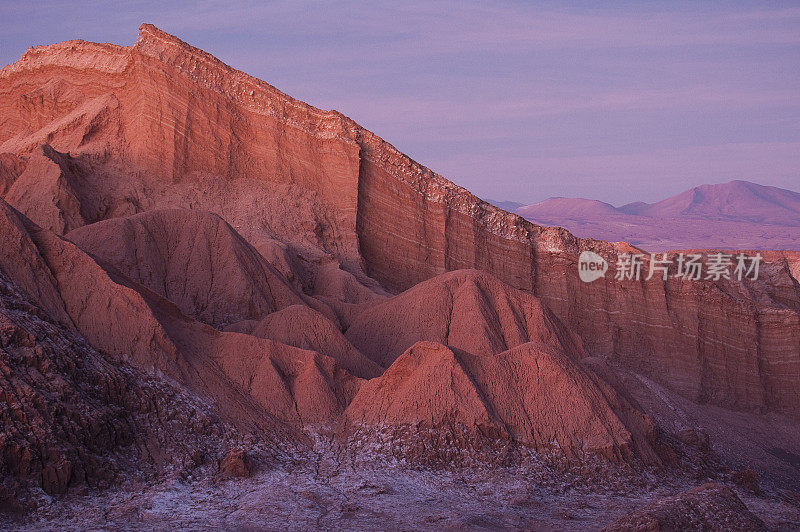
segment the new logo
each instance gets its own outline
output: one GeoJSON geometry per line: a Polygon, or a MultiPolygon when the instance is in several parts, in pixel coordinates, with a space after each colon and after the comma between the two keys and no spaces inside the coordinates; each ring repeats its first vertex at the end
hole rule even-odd
{"type": "Polygon", "coordinates": [[[582,281],[588,283],[604,277],[608,269],[608,263],[603,257],[591,251],[583,251],[580,255],[578,261],[579,276],[582,281]]]}

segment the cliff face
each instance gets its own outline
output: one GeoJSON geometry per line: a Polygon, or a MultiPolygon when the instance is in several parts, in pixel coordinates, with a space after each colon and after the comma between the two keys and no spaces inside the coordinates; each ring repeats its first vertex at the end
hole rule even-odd
{"type": "MultiPolygon", "coordinates": [[[[74,41],[29,50],[19,61],[0,70],[3,119],[0,123],[0,152],[24,153],[47,141],[58,151],[73,154],[99,156],[129,172],[156,177],[162,183],[173,185],[187,180],[194,185],[213,175],[218,188],[244,176],[260,181],[262,185],[292,187],[309,193],[329,218],[307,232],[332,232],[323,239],[325,245],[335,246],[335,254],[353,260],[356,256],[355,225],[360,146],[345,132],[345,118],[334,112],[325,112],[296,101],[263,82],[227,67],[216,59],[147,24],[142,26],[138,41],[130,48],[74,41]]],[[[136,204],[143,191],[138,189],[129,200],[136,204]]]]}
{"type": "Polygon", "coordinates": [[[38,223],[62,232],[81,224],[163,207],[198,208],[218,213],[263,254],[277,239],[318,260],[335,260],[365,284],[367,274],[392,290],[404,289],[451,269],[474,268],[486,270],[509,284],[539,296],[565,324],[581,337],[590,355],[608,355],[694,399],[751,410],[775,410],[800,415],[800,303],[795,260],[775,255],[757,282],[614,281],[610,278],[585,285],[577,276],[577,255],[590,248],[612,262],[630,246],[576,238],[561,228],[542,228],[486,203],[405,156],[378,137],[335,111],[322,111],[298,101],[151,26],[143,25],[135,45],[127,47],[73,41],[30,50],[17,62],[0,70],[0,146],[3,187],[10,188],[42,142],[67,155],[51,164],[52,180],[71,201],[56,203],[6,196],[6,200],[38,223]]]}

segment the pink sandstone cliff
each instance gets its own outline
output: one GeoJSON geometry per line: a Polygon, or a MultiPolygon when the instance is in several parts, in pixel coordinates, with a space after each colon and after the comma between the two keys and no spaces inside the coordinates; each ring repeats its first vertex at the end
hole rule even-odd
{"type": "MultiPolygon", "coordinates": [[[[577,276],[577,254],[590,248],[613,262],[617,254],[631,249],[626,245],[578,239],[562,229],[540,227],[486,203],[414,161],[338,112],[317,110],[149,25],[142,25],[137,43],[129,47],[74,41],[28,50],[19,61],[0,70],[0,149],[5,200],[39,224],[60,234],[86,223],[164,207],[196,208],[218,213],[264,255],[278,253],[275,242],[285,242],[314,262],[332,260],[365,284],[369,275],[390,290],[402,290],[449,270],[475,268],[490,272],[506,283],[540,297],[569,328],[579,335],[590,354],[609,356],[691,398],[748,410],[800,413],[800,301],[796,257],[776,255],[756,283],[605,280],[584,285],[577,276]],[[25,183],[26,165],[50,176],[48,198],[14,191],[25,183]]],[[[345,320],[352,307],[335,310],[345,320]]]]}

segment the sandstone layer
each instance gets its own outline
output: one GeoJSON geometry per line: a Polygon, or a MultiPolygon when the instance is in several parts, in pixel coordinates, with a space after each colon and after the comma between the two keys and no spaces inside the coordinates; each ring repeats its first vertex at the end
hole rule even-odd
{"type": "MultiPolygon", "coordinates": [[[[404,289],[449,270],[477,267],[515,287],[536,294],[581,338],[591,355],[609,356],[651,376],[694,399],[755,411],[778,411],[797,415],[800,402],[795,384],[800,376],[800,296],[792,272],[777,262],[763,281],[748,283],[660,281],[634,282],[605,279],[586,285],[578,279],[576,262],[579,252],[591,248],[613,262],[628,246],[575,238],[563,229],[540,227],[490,205],[414,161],[337,112],[317,110],[149,25],[143,25],[135,45],[127,47],[73,41],[29,50],[19,61],[0,70],[0,152],[5,152],[3,181],[22,180],[5,198],[39,224],[62,233],[84,223],[165,207],[192,208],[216,212],[264,255],[279,255],[287,249],[301,252],[308,264],[335,263],[363,284],[380,291],[365,275],[372,276],[390,289],[404,289]],[[47,186],[25,191],[25,164],[47,174],[47,186]]],[[[338,303],[338,318],[349,322],[359,301],[338,303]]]]}
{"type": "MultiPolygon", "coordinates": [[[[539,227],[486,203],[415,162],[341,114],[308,106],[151,26],[142,25],[137,43],[127,47],[74,41],[33,49],[0,72],[0,414],[4,422],[0,438],[0,508],[22,506],[25,492],[63,510],[43,493],[102,487],[109,481],[177,474],[184,483],[202,461],[201,479],[184,492],[235,493],[234,501],[299,479],[310,484],[307,494],[283,499],[315,501],[314,491],[393,464],[421,468],[418,486],[437,478],[424,467],[439,456],[438,470],[467,486],[487,470],[472,469],[482,459],[495,457],[506,478],[526,477],[522,490],[636,492],[648,499],[661,481],[673,487],[735,477],[712,450],[709,437],[671,422],[665,431],[647,412],[678,414],[670,392],[639,393],[631,378],[659,381],[697,408],[704,402],[763,414],[761,421],[799,415],[800,333],[800,260],[790,253],[768,253],[758,281],[579,281],[578,253],[590,248],[612,262],[634,247],[576,238],[563,229],[539,227]],[[144,462],[140,472],[122,456],[134,449],[144,462]],[[186,450],[194,445],[208,455],[206,461],[186,450]],[[218,486],[239,483],[257,487],[242,496],[244,488],[218,486]],[[264,446],[277,458],[265,467],[264,446]]],[[[390,495],[366,483],[335,491],[339,515],[353,515],[362,494],[390,495]]],[[[797,436],[789,429],[777,459],[792,461],[797,436]]],[[[736,506],[724,492],[704,523],[736,506]]],[[[537,509],[526,508],[515,526],[525,528],[537,509]]]]}

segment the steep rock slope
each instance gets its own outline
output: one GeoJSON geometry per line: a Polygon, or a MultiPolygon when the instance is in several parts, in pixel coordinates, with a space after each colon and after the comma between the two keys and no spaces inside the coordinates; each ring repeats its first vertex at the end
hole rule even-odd
{"type": "Polygon", "coordinates": [[[397,296],[363,311],[355,320],[346,333],[347,338],[363,353],[386,368],[409,347],[419,341],[433,341],[477,355],[493,355],[532,341],[568,352],[577,359],[585,356],[580,343],[538,299],[530,294],[513,288],[484,272],[476,270],[460,270],[438,276],[422,283],[397,296]]]}
{"type": "MultiPolygon", "coordinates": [[[[777,263],[763,282],[739,284],[720,282],[685,283],[678,280],[642,282],[604,280],[585,285],[577,277],[577,255],[590,248],[613,262],[630,246],[577,239],[562,229],[540,227],[490,205],[415,162],[341,114],[310,107],[151,26],[143,24],[136,44],[126,47],[72,41],[30,50],[17,62],[0,70],[0,151],[23,157],[45,141],[61,153],[68,152],[94,197],[111,198],[101,211],[103,217],[167,206],[202,208],[219,214],[258,250],[264,242],[278,240],[314,259],[334,260],[362,283],[368,273],[390,289],[402,290],[449,270],[476,268],[492,273],[506,283],[539,296],[581,338],[590,354],[611,356],[695,399],[749,410],[800,413],[796,383],[800,375],[800,297],[789,269],[777,263]]],[[[337,312],[348,323],[358,313],[345,305],[337,312]]]]}
{"type": "Polygon", "coordinates": [[[179,387],[108,357],[93,348],[75,332],[52,322],[0,273],[0,458],[0,511],[24,511],[29,505],[30,487],[39,487],[49,494],[61,494],[72,486],[84,484],[94,487],[107,487],[113,482],[138,474],[150,475],[171,468],[177,471],[192,468],[209,458],[213,460],[242,437],[234,427],[221,421],[210,406],[179,387]]]}
{"type": "Polygon", "coordinates": [[[205,212],[183,209],[150,211],[129,217],[107,220],[71,231],[65,237],[85,251],[113,267],[129,278],[175,303],[186,314],[218,328],[242,320],[259,318],[281,308],[303,303],[303,297],[266,260],[218,216],[205,212]]]}
{"type": "Polygon", "coordinates": [[[421,429],[437,428],[456,435],[463,431],[470,438],[511,439],[544,451],[556,452],[572,459],[598,454],[610,459],[629,459],[636,456],[650,462],[659,461],[651,445],[655,442],[655,428],[647,417],[618,396],[611,388],[563,352],[532,343],[492,356],[477,356],[451,349],[435,342],[418,342],[397,358],[383,375],[364,384],[346,411],[347,421],[355,426],[414,427],[419,434],[421,429]]]}
{"type": "Polygon", "coordinates": [[[266,430],[291,440],[299,436],[291,427],[298,428],[305,422],[331,421],[342,411],[354,393],[359,381],[340,368],[332,358],[264,339],[233,333],[223,333],[187,317],[171,302],[129,279],[109,266],[101,266],[73,244],[36,225],[0,200],[0,239],[12,252],[0,258],[0,270],[41,308],[59,322],[79,332],[93,347],[142,369],[159,371],[197,393],[214,401],[220,415],[229,422],[249,430],[266,430]]]}

